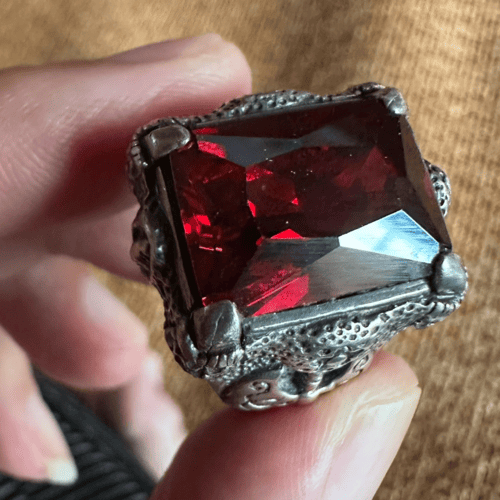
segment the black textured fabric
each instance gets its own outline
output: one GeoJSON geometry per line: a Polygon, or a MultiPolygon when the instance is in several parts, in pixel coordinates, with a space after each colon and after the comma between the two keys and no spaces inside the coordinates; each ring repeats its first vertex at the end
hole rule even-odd
{"type": "Polygon", "coordinates": [[[154,481],[144,470],[115,433],[98,419],[67,390],[37,374],[37,378],[43,397],[53,412],[69,444],[79,471],[79,480],[73,486],[56,486],[45,483],[32,483],[22,481],[0,474],[0,500],[146,500],[150,495],[154,487],[154,481]]]}

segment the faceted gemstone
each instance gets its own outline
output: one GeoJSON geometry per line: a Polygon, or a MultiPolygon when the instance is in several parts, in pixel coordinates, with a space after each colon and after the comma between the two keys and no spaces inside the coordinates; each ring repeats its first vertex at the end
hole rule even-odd
{"type": "Polygon", "coordinates": [[[169,170],[179,205],[184,233],[200,298],[204,306],[225,298],[235,302],[242,314],[248,316],[275,312],[425,277],[431,274],[431,262],[442,247],[451,248],[449,237],[426,169],[405,117],[392,117],[383,104],[376,99],[361,98],[347,102],[322,104],[314,107],[279,110],[261,116],[251,115],[223,121],[216,125],[194,129],[191,143],[169,155],[169,170]]]}

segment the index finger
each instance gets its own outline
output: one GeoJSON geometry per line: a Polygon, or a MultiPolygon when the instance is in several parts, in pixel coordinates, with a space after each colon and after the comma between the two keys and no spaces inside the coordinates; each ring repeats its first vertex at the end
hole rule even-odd
{"type": "Polygon", "coordinates": [[[100,216],[116,213],[134,203],[123,171],[127,145],[136,128],[147,121],[164,116],[196,114],[208,112],[230,98],[250,91],[250,70],[242,54],[233,44],[226,42],[216,35],[209,35],[182,42],[167,42],[99,61],[63,63],[41,67],[11,68],[0,73],[0,228],[0,237],[83,216],[100,216]]]}

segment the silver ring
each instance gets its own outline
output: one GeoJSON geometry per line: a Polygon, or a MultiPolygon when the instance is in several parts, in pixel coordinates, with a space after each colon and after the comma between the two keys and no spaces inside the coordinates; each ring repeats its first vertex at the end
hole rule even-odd
{"type": "Polygon", "coordinates": [[[400,91],[369,82],[336,95],[321,96],[299,91],[280,91],[248,96],[232,101],[206,116],[160,119],[137,130],[129,150],[129,177],[141,207],[133,224],[133,243],[131,255],[165,300],[165,337],[178,363],[192,375],[208,380],[224,402],[247,411],[308,401],[361,373],[369,365],[374,353],[400,331],[410,326],[421,329],[445,318],[459,306],[467,290],[467,272],[453,250],[444,220],[450,201],[450,183],[444,171],[422,158],[407,120],[408,110],[400,91]]]}

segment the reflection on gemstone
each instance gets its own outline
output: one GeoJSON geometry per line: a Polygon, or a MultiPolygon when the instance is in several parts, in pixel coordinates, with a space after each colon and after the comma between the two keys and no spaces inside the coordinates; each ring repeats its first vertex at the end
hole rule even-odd
{"type": "Polygon", "coordinates": [[[229,120],[195,130],[192,142],[180,150],[172,152],[163,167],[166,177],[171,176],[200,299],[204,305],[224,299],[232,300],[244,316],[265,314],[430,276],[433,259],[441,247],[451,248],[450,240],[425,167],[405,117],[392,116],[377,99],[360,98],[348,102],[332,103],[310,108],[281,111],[229,120]]]}
{"type": "Polygon", "coordinates": [[[383,286],[388,286],[429,276],[432,271],[431,262],[439,251],[439,244],[406,214],[400,211],[339,237],[305,239],[289,230],[279,234],[291,239],[267,239],[261,244],[233,289],[233,299],[238,304],[246,304],[245,309],[249,314],[257,315],[284,309],[301,305],[338,297],[383,286]],[[304,284],[307,277],[307,291],[304,284]]]}
{"type": "Polygon", "coordinates": [[[408,215],[401,210],[339,237],[340,246],[355,249],[378,253],[400,258],[424,262],[430,264],[439,250],[439,243],[408,215]]]}
{"type": "MultiPolygon", "coordinates": [[[[301,304],[304,298],[309,293],[309,277],[307,274],[296,278],[287,283],[284,287],[280,288],[275,294],[270,295],[264,305],[254,312],[254,316],[270,313],[295,307],[301,304]]],[[[249,304],[250,308],[256,304],[249,304]]],[[[262,299],[258,302],[264,302],[262,299]]]]}
{"type": "Polygon", "coordinates": [[[279,239],[303,239],[301,235],[290,229],[286,230],[276,234],[270,238],[274,240],[279,239]]]}
{"type": "Polygon", "coordinates": [[[209,135],[197,135],[198,146],[200,150],[217,155],[241,166],[247,167],[302,148],[321,147],[334,147],[339,148],[366,147],[359,138],[331,125],[328,125],[296,139],[275,139],[267,137],[252,137],[209,135]]]}
{"type": "Polygon", "coordinates": [[[335,298],[381,287],[389,286],[429,276],[433,268],[428,264],[361,250],[340,247],[322,258],[304,270],[309,274],[310,282],[314,284],[313,290],[316,297],[328,296],[335,298]]]}

